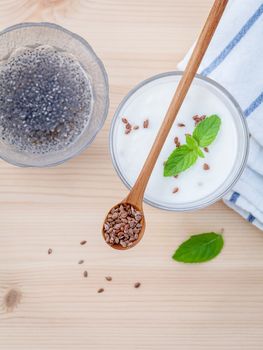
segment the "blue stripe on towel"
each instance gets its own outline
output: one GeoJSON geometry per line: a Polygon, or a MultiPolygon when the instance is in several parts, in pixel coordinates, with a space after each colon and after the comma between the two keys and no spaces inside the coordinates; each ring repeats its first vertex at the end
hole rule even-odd
{"type": "Polygon", "coordinates": [[[232,203],[236,203],[237,199],[239,198],[240,194],[236,192],[233,192],[230,198],[230,202],[232,203]]]}
{"type": "Polygon", "coordinates": [[[251,223],[255,220],[255,217],[251,214],[249,214],[247,218],[247,221],[251,223]]]}
{"type": "Polygon", "coordinates": [[[208,67],[201,72],[202,75],[206,76],[209,74],[218,67],[221,63],[229,54],[240,41],[259,18],[262,15],[263,11],[263,3],[257,10],[248,20],[241,29],[238,33],[229,43],[225,48],[214,60],[208,67]]]}
{"type": "Polygon", "coordinates": [[[260,106],[263,101],[263,91],[244,111],[245,118],[246,117],[247,117],[253,112],[254,112],[255,109],[260,106]]]}

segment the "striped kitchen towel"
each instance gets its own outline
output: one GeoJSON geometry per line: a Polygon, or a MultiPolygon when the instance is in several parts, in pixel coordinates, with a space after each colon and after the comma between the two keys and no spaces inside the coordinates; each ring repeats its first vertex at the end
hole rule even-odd
{"type": "MultiPolygon", "coordinates": [[[[232,0],[229,3],[217,30],[199,69],[199,73],[213,79],[222,85],[233,95],[240,105],[247,120],[250,133],[250,149],[247,167],[239,180],[230,193],[225,196],[224,201],[227,205],[235,210],[247,220],[263,230],[263,1],[257,0],[232,0]]],[[[179,69],[184,69],[192,51],[192,48],[183,60],[178,66],[179,69]]]]}

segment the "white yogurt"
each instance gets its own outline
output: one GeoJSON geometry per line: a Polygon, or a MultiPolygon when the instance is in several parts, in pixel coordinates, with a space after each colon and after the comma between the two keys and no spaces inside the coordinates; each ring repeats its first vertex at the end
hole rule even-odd
{"type": "MultiPolygon", "coordinates": [[[[238,151],[245,152],[240,147],[238,134],[242,125],[239,112],[228,97],[216,87],[200,79],[195,79],[190,89],[167,139],[159,157],[148,184],[145,194],[146,199],[155,205],[171,209],[186,209],[214,199],[224,191],[226,186],[233,181],[233,176],[237,176],[237,159],[238,151]],[[185,143],[185,133],[192,133],[195,127],[193,115],[211,115],[216,113],[221,119],[221,127],[215,141],[209,147],[209,153],[204,152],[205,158],[198,158],[197,162],[189,169],[179,174],[178,178],[163,176],[163,163],[175,148],[174,137],[177,135],[181,144],[185,143]],[[205,162],[211,168],[206,171],[202,168],[205,162]],[[178,127],[177,123],[184,123],[186,127],[178,127]],[[179,188],[178,193],[172,193],[175,187],[179,188]]],[[[169,75],[148,82],[131,94],[118,111],[112,132],[112,152],[117,167],[125,181],[132,187],[144,163],[160,127],[179,80],[181,76],[169,75]],[[125,127],[121,117],[126,117],[131,124],[140,126],[138,130],[134,130],[129,134],[125,135],[125,127]],[[147,129],[143,128],[143,121],[149,118],[149,125],[147,129]]]]}

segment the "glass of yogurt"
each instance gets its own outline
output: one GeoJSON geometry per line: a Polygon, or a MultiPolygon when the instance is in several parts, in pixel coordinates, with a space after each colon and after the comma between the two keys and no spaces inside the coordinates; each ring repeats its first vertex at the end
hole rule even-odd
{"type": "MultiPolygon", "coordinates": [[[[146,189],[144,201],[152,206],[173,211],[182,211],[193,210],[205,207],[222,198],[232,187],[241,175],[246,163],[248,152],[248,129],[240,107],[231,95],[221,86],[212,80],[201,76],[196,75],[158,159],[146,189]],[[164,163],[175,148],[178,143],[185,144],[185,134],[192,134],[198,119],[215,114],[221,118],[221,127],[215,140],[204,152],[205,158],[199,158],[195,164],[175,177],[164,177],[163,173],[164,163]]],[[[157,134],[183,72],[170,72],[155,76],[144,81],[138,85],[126,96],[117,109],[112,121],[110,133],[110,148],[113,164],[121,179],[128,188],[132,187],[144,163],[157,134]]]]}

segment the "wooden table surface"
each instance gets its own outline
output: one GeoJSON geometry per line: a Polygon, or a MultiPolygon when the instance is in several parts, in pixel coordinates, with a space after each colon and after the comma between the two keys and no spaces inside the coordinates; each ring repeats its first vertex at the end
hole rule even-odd
{"type": "Polygon", "coordinates": [[[0,161],[0,346],[0,350],[81,350],[117,350],[121,349],[136,350],[234,350],[263,350],[263,233],[246,222],[220,202],[204,210],[192,213],[171,213],[144,206],[149,222],[147,232],[139,247],[125,253],[111,250],[103,243],[100,232],[101,222],[108,208],[125,195],[127,191],[113,169],[108,151],[108,131],[113,113],[120,101],[135,84],[154,74],[175,69],[176,65],[196,37],[211,4],[211,0],[39,0],[0,0],[0,29],[22,21],[50,21],[62,25],[86,38],[104,62],[109,76],[111,105],[107,122],[91,147],[78,157],[58,167],[46,169],[20,169],[0,161]],[[221,229],[225,229],[225,247],[221,255],[210,263],[192,266],[175,263],[171,258],[173,251],[189,234],[221,229]],[[142,282],[139,290],[132,287],[136,281],[142,282]],[[105,280],[107,275],[113,276],[112,283],[105,280]],[[105,292],[98,295],[97,288],[105,288],[105,292]],[[80,246],[80,240],[88,240],[86,245],[80,246]],[[88,270],[88,278],[83,277],[83,270],[88,270]],[[53,248],[53,254],[47,255],[48,248],[53,248]],[[80,259],[86,260],[82,266],[77,263],[80,259]]]}

